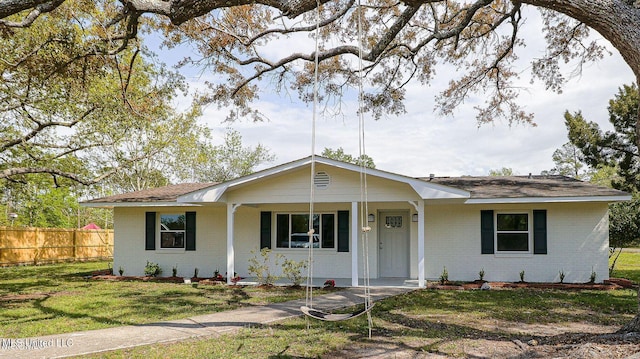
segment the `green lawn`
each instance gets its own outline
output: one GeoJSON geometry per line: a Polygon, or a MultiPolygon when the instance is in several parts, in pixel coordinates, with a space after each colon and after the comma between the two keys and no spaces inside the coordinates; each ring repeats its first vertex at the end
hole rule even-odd
{"type": "Polygon", "coordinates": [[[620,326],[632,318],[637,305],[633,290],[605,291],[574,291],[514,289],[486,291],[451,291],[421,290],[377,302],[373,312],[375,338],[370,342],[367,337],[367,322],[364,316],[345,322],[327,322],[309,321],[310,329],[304,318],[298,318],[243,330],[236,334],[207,339],[189,340],[177,343],[146,346],[87,356],[89,358],[301,358],[319,358],[339,348],[353,347],[361,343],[401,343],[401,347],[410,348],[417,351],[445,352],[456,356],[461,355],[453,341],[482,338],[509,342],[527,336],[500,329],[505,325],[520,327],[523,323],[539,325],[544,324],[562,324],[573,322],[620,326]],[[490,330],[483,326],[487,323],[491,323],[490,330]]]}
{"type": "Polygon", "coordinates": [[[170,283],[123,281],[103,281],[86,278],[94,271],[107,268],[107,262],[78,263],[0,268],[0,338],[19,338],[94,329],[124,325],[145,323],[184,318],[196,315],[232,309],[243,306],[285,301],[304,297],[304,291],[277,287],[268,290],[251,287],[238,287],[223,285],[190,285],[170,283]]]}
{"type": "MultiPolygon", "coordinates": [[[[174,319],[251,305],[303,297],[304,291],[280,288],[265,290],[258,288],[229,287],[225,285],[193,287],[189,285],[141,282],[110,282],[84,279],[91,271],[106,268],[106,263],[96,262],[32,267],[0,268],[0,337],[23,337],[174,319]]],[[[515,289],[483,291],[449,291],[421,290],[377,302],[373,312],[375,341],[386,341],[419,351],[443,352],[462,355],[452,343],[461,340],[484,338],[512,341],[523,337],[501,329],[506,326],[578,323],[619,326],[629,321],[637,310],[636,290],[596,291],[575,291],[515,289]]],[[[238,333],[213,339],[190,340],[171,344],[161,344],[92,355],[97,358],[193,358],[320,357],[334,350],[367,342],[367,323],[365,316],[349,321],[329,323],[298,318],[242,330],[238,333]]],[[[614,275],[636,280],[640,277],[640,253],[623,253],[618,262],[618,268],[614,275]]]]}
{"type": "Polygon", "coordinates": [[[640,283],[640,252],[623,252],[618,259],[613,273],[612,274],[613,277],[619,277],[629,279],[636,283],[640,283]]]}
{"type": "MultiPolygon", "coordinates": [[[[363,343],[393,343],[418,352],[445,353],[453,357],[464,357],[464,341],[478,339],[510,342],[527,336],[500,329],[506,326],[520,327],[525,324],[558,326],[569,323],[621,326],[633,318],[637,309],[636,290],[594,291],[575,291],[520,289],[507,290],[475,291],[449,291],[421,290],[377,302],[373,310],[375,339],[368,341],[366,317],[362,317],[349,321],[331,323],[312,321],[307,322],[302,318],[292,319],[265,326],[242,330],[238,333],[213,339],[190,340],[177,343],[146,346],[93,355],[87,358],[248,358],[319,358],[339,348],[353,348],[363,343]],[[491,323],[491,328],[487,329],[486,323],[491,323]]],[[[640,276],[640,253],[622,253],[615,276],[637,280],[640,276]]]]}

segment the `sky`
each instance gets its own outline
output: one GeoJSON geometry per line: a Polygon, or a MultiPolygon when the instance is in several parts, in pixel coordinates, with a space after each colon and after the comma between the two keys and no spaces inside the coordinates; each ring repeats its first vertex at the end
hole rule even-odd
{"type": "MultiPolygon", "coordinates": [[[[563,115],[565,111],[581,111],[587,120],[597,122],[603,129],[609,129],[607,108],[608,102],[622,85],[634,82],[633,73],[615,49],[610,48],[612,54],[596,63],[585,65],[580,75],[570,79],[565,85],[561,94],[546,91],[541,83],[530,84],[530,69],[525,61],[544,53],[544,43],[540,33],[540,20],[535,11],[527,11],[524,37],[528,46],[517,51],[522,60],[521,79],[518,84],[523,88],[518,101],[529,112],[534,112],[536,125],[511,125],[497,119],[493,124],[477,125],[473,104],[482,100],[482,93],[457,108],[453,116],[439,117],[434,110],[434,98],[446,85],[455,69],[443,66],[430,86],[422,86],[416,82],[409,85],[406,97],[406,115],[388,116],[378,121],[365,117],[365,136],[366,152],[374,161],[378,169],[414,177],[433,175],[437,176],[486,175],[491,169],[510,168],[518,175],[536,174],[554,167],[552,153],[568,141],[563,115]]],[[[227,112],[214,106],[206,107],[201,121],[211,128],[219,144],[227,127],[240,131],[245,146],[265,145],[276,157],[275,161],[259,168],[269,167],[309,156],[311,152],[312,109],[293,97],[270,96],[267,89],[264,99],[254,104],[270,120],[256,123],[247,120],[230,123],[223,122],[227,112]]],[[[318,117],[316,121],[316,154],[320,154],[324,148],[342,148],[349,154],[358,155],[358,121],[355,104],[346,100],[342,116],[318,117]]],[[[193,89],[201,88],[208,75],[198,69],[180,69],[193,89]]],[[[162,59],[170,65],[184,56],[185,48],[175,50],[157,50],[162,59]]],[[[285,44],[272,50],[288,54],[290,48],[285,44]]],[[[570,72],[574,65],[570,65],[565,72],[570,72]]],[[[607,44],[606,40],[600,39],[601,44],[607,44]]]]}

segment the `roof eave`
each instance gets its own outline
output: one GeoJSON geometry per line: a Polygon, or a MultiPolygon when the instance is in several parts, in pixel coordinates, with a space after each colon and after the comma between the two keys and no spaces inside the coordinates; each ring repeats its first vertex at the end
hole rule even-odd
{"type": "Polygon", "coordinates": [[[557,197],[528,197],[506,198],[472,198],[465,201],[465,204],[509,204],[532,203],[574,203],[599,202],[612,203],[632,200],[632,195],[619,195],[617,196],[593,196],[577,197],[573,196],[557,197]]]}
{"type": "Polygon", "coordinates": [[[186,203],[179,203],[175,201],[158,201],[156,202],[81,202],[80,205],[82,207],[105,208],[126,207],[183,207],[202,206],[198,204],[186,203]]]}

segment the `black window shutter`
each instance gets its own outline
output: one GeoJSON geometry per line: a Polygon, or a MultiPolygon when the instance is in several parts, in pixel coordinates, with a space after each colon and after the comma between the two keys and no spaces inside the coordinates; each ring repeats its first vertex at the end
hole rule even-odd
{"type": "Polygon", "coordinates": [[[494,221],[493,210],[481,210],[481,254],[494,254],[494,221]]]}
{"type": "Polygon", "coordinates": [[[196,212],[185,212],[185,236],[186,242],[185,251],[196,251],[196,212]]]}
{"type": "Polygon", "coordinates": [[[349,211],[338,211],[337,215],[338,217],[338,247],[337,252],[349,252],[349,211]]]}
{"type": "Polygon", "coordinates": [[[547,254],[547,210],[533,210],[533,225],[534,229],[533,233],[534,245],[534,254],[547,254]]]}
{"type": "Polygon", "coordinates": [[[155,245],[156,239],[155,241],[156,227],[156,212],[145,212],[145,250],[155,250],[155,245]]]}
{"type": "Polygon", "coordinates": [[[260,217],[260,249],[266,248],[271,250],[272,242],[272,233],[271,229],[272,221],[272,212],[261,212],[260,217]]]}

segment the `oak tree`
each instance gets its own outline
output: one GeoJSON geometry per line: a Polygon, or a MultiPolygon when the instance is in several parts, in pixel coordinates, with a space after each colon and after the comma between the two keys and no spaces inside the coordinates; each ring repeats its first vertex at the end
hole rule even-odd
{"type": "MultiPolygon", "coordinates": [[[[231,107],[230,119],[249,116],[262,117],[250,104],[260,93],[260,86],[266,84],[284,92],[292,90],[303,100],[310,101],[315,88],[312,76],[315,59],[319,59],[319,95],[322,102],[338,98],[351,87],[359,87],[358,56],[363,60],[364,90],[364,109],[378,116],[384,113],[398,114],[404,111],[403,102],[407,84],[414,80],[426,85],[433,79],[437,63],[448,63],[460,69],[437,99],[440,113],[449,114],[473,93],[480,92],[486,95],[485,102],[477,106],[477,119],[481,124],[502,117],[512,123],[533,121],[533,116],[517,102],[518,92],[513,83],[520,73],[514,64],[525,41],[520,35],[524,22],[523,9],[528,6],[539,9],[545,22],[540,30],[547,43],[545,54],[531,63],[532,78],[543,81],[548,90],[560,92],[566,79],[560,70],[561,63],[574,60],[580,64],[600,59],[607,51],[589,38],[589,30],[595,30],[617,50],[635,74],[637,83],[640,76],[640,6],[637,0],[475,0],[464,1],[444,0],[371,0],[354,7],[354,0],[163,0],[0,0],[0,32],[4,39],[20,36],[23,28],[37,26],[41,19],[66,14],[66,20],[77,28],[97,30],[90,36],[75,40],[73,32],[44,38],[42,42],[15,42],[14,48],[25,48],[20,57],[8,61],[10,66],[21,67],[29,56],[44,46],[59,46],[58,52],[64,54],[78,43],[84,43],[80,51],[69,56],[53,56],[51,68],[45,68],[40,86],[53,69],[70,68],[81,78],[84,73],[101,71],[101,67],[89,60],[108,59],[131,46],[142,33],[159,29],[165,32],[168,46],[188,40],[197,47],[202,58],[189,58],[184,61],[201,64],[220,76],[209,84],[210,90],[201,100],[231,107]],[[287,53],[274,51],[270,45],[278,41],[287,41],[287,53]],[[307,38],[314,36],[318,27],[319,50],[316,55],[307,38]],[[91,13],[77,22],[77,15],[91,13]],[[317,20],[314,11],[317,7],[319,15],[317,20]]],[[[63,120],[67,124],[95,111],[90,103],[63,120]]],[[[636,112],[633,121],[633,133],[640,134],[640,115],[636,112]]],[[[22,110],[18,101],[5,106],[22,110]]],[[[640,329],[640,317],[629,328],[640,329]]],[[[14,79],[2,72],[4,83],[14,79]]],[[[635,135],[636,153],[640,135],[635,135]]],[[[60,29],[70,29],[61,21],[60,29]]]]}
{"type": "Polygon", "coordinates": [[[518,73],[513,64],[526,40],[519,36],[525,20],[521,14],[526,6],[539,9],[545,23],[540,30],[548,44],[545,54],[532,62],[532,76],[543,81],[548,89],[559,92],[566,79],[560,71],[560,64],[574,59],[581,63],[599,59],[607,51],[588,37],[590,28],[597,31],[617,49],[636,76],[640,75],[640,8],[635,0],[529,0],[521,1],[487,0],[456,1],[444,0],[370,0],[357,7],[354,0],[124,0],[117,1],[55,0],[0,0],[0,24],[6,33],[37,24],[39,19],[71,6],[78,12],[91,5],[101,13],[84,24],[101,28],[99,36],[93,39],[92,53],[112,54],[126,47],[143,32],[162,29],[167,36],[167,45],[189,41],[197,47],[202,58],[184,60],[197,62],[225,77],[210,84],[210,92],[203,100],[234,106],[231,117],[260,116],[251,106],[251,100],[259,95],[259,81],[268,79],[281,91],[295,90],[305,100],[309,100],[312,89],[311,71],[315,57],[312,46],[295,47],[308,42],[319,26],[320,98],[326,100],[344,93],[346,87],[355,86],[358,79],[355,59],[362,49],[366,79],[365,108],[376,114],[402,112],[405,87],[412,79],[427,85],[434,76],[436,63],[448,63],[458,67],[462,74],[452,79],[449,87],[438,97],[440,112],[449,114],[475,91],[487,94],[485,104],[477,106],[479,122],[489,122],[502,116],[513,122],[531,122],[534,118],[517,103],[518,90],[512,84],[518,73]],[[277,40],[289,41],[290,53],[270,51],[277,40]],[[357,25],[361,24],[363,38],[358,38],[357,25]],[[318,6],[319,19],[313,12],[318,6]]]}

